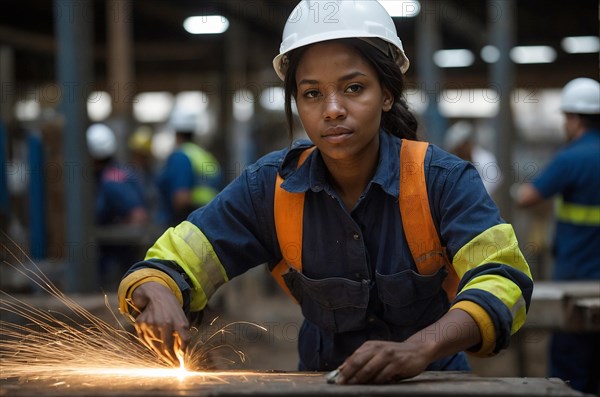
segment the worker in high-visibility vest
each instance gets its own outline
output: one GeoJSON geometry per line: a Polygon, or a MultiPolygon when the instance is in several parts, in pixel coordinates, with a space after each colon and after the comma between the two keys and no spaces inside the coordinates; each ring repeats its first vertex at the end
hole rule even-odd
{"type": "Polygon", "coordinates": [[[424,142],[417,142],[417,122],[403,98],[403,74],[409,65],[391,17],[377,1],[301,1],[286,23],[279,55],[273,61],[276,72],[284,82],[288,125],[293,125],[292,97],[302,123],[311,141],[297,142],[286,149],[269,154],[249,166],[210,203],[161,236],[140,263],[135,264],[122,280],[119,291],[120,311],[133,315],[139,336],[161,356],[177,364],[177,353],[190,342],[186,314],[202,311],[218,286],[262,263],[269,263],[273,274],[300,305],[305,318],[298,337],[299,369],[314,371],[339,370],[338,383],[381,383],[414,376],[425,370],[469,370],[464,350],[486,357],[507,347],[511,335],[523,325],[534,285],[511,226],[503,221],[473,165],[424,142]]]}
{"type": "Polygon", "coordinates": [[[161,199],[158,214],[159,223],[166,226],[174,226],[186,219],[192,211],[209,203],[217,194],[220,190],[222,181],[222,174],[220,165],[214,155],[194,142],[194,131],[190,129],[178,129],[175,134],[176,142],[176,148],[169,156],[157,179],[158,188],[161,199]]]}
{"type": "MultiPolygon", "coordinates": [[[[600,82],[589,78],[576,78],[565,85],[561,94],[561,109],[565,116],[564,128],[567,136],[567,144],[532,182],[522,185],[519,189],[517,200],[521,206],[528,207],[556,196],[555,214],[556,224],[553,252],[554,256],[553,279],[562,281],[573,280],[600,280],[600,166],[600,82]]],[[[574,334],[557,332],[553,335],[550,352],[550,376],[568,380],[575,389],[595,394],[600,392],[600,333],[596,332],[574,334]]]]}

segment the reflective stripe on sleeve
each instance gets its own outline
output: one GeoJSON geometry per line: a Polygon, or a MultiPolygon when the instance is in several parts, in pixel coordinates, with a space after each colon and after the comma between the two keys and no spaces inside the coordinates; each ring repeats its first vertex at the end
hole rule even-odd
{"type": "MultiPolygon", "coordinates": [[[[510,266],[524,273],[527,277],[532,278],[529,267],[520,249],[511,224],[499,224],[481,233],[460,249],[453,258],[453,265],[460,278],[468,271],[486,263],[498,263],[510,266]]],[[[481,289],[491,293],[503,302],[512,314],[511,334],[515,332],[525,323],[526,313],[526,306],[520,287],[510,280],[502,276],[490,274],[473,277],[458,293],[471,289],[481,289]]]]}
{"type": "Polygon", "coordinates": [[[513,321],[512,320],[511,334],[513,334],[524,324],[526,317],[526,306],[519,287],[510,280],[497,275],[487,274],[473,278],[460,292],[472,289],[478,289],[490,292],[504,303],[510,310],[513,321]]]}
{"type": "Polygon", "coordinates": [[[588,226],[600,226],[600,206],[596,206],[586,205],[564,202],[563,197],[556,198],[555,206],[556,216],[559,221],[560,221],[577,225],[588,226]]]}
{"type": "Polygon", "coordinates": [[[219,286],[228,281],[227,274],[208,239],[197,227],[188,221],[184,221],[174,228],[169,228],[147,252],[146,259],[157,258],[175,261],[186,273],[190,280],[192,289],[190,307],[190,311],[198,311],[204,309],[209,299],[219,286]]]}
{"type": "Polygon", "coordinates": [[[473,302],[465,300],[458,302],[449,309],[451,310],[460,309],[468,313],[474,320],[477,324],[481,335],[482,340],[480,348],[476,351],[469,351],[469,353],[479,357],[485,357],[493,355],[493,351],[496,343],[496,334],[493,322],[488,313],[480,306],[473,302]]]}
{"type": "MultiPolygon", "coordinates": [[[[157,282],[165,286],[171,290],[181,304],[183,304],[183,299],[181,291],[174,280],[162,271],[149,268],[145,268],[136,271],[130,274],[122,280],[119,286],[118,291],[119,309],[121,313],[127,315],[132,313],[131,309],[136,310],[132,301],[132,295],[134,290],[140,285],[149,282],[157,282]]],[[[129,315],[128,319],[132,319],[129,315]]]]}

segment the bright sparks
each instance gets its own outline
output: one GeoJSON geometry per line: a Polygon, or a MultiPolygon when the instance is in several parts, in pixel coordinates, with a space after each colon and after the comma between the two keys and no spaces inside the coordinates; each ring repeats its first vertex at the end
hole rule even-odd
{"type": "MultiPolygon", "coordinates": [[[[245,376],[246,372],[225,372],[201,371],[207,368],[225,367],[233,363],[245,361],[245,354],[218,336],[229,334],[231,325],[248,324],[265,331],[264,327],[244,322],[230,323],[207,337],[197,332],[186,352],[178,350],[179,368],[164,362],[135,335],[126,329],[111,309],[118,328],[97,317],[60,291],[41,271],[32,261],[28,267],[18,260],[17,254],[26,255],[17,247],[9,247],[0,241],[0,248],[19,264],[14,266],[5,259],[3,263],[33,281],[49,298],[58,300],[65,309],[59,312],[37,308],[0,290],[0,380],[41,381],[55,387],[108,387],[112,389],[119,389],[176,382],[175,385],[190,381],[204,384],[227,383],[227,375],[245,376]],[[233,353],[235,359],[230,357],[225,352],[233,353]]],[[[108,300],[105,296],[105,302],[109,310],[108,300]]]]}

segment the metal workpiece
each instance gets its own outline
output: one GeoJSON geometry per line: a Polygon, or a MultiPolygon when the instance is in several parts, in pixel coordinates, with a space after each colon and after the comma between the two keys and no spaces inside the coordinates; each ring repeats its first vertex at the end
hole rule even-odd
{"type": "Polygon", "coordinates": [[[339,377],[340,373],[339,369],[336,369],[330,372],[325,375],[326,382],[329,384],[336,384],[339,377]]]}

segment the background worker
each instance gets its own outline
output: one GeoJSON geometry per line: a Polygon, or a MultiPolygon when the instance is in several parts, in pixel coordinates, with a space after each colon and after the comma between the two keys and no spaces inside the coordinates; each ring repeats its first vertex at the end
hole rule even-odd
{"type": "Polygon", "coordinates": [[[156,213],[158,205],[158,193],[156,183],[156,160],[152,152],[152,147],[153,133],[151,128],[147,126],[140,126],[132,133],[128,141],[128,147],[131,157],[131,167],[135,170],[136,174],[140,176],[149,213],[152,221],[156,221],[156,213]]]}
{"type": "Polygon", "coordinates": [[[444,148],[449,152],[473,164],[477,170],[488,193],[492,196],[502,182],[502,175],[497,162],[495,155],[481,146],[477,141],[476,130],[472,122],[465,120],[461,120],[454,123],[446,132],[444,139],[444,148]]]}
{"type": "MultiPolygon", "coordinates": [[[[107,126],[103,124],[93,124],[88,129],[86,133],[88,149],[93,160],[94,174],[96,182],[95,197],[95,227],[136,226],[146,226],[150,220],[144,196],[144,191],[140,176],[136,174],[134,170],[117,162],[114,157],[117,149],[115,133],[107,126]]],[[[135,258],[139,257],[140,250],[138,246],[125,241],[100,241],[98,245],[98,259],[101,283],[101,287],[114,290],[118,284],[119,278],[135,258]]]]}
{"type": "Polygon", "coordinates": [[[163,168],[160,172],[157,181],[158,188],[160,195],[159,223],[168,226],[174,226],[186,219],[192,211],[209,203],[219,192],[222,182],[222,175],[220,165],[214,156],[194,142],[194,131],[190,129],[178,129],[175,134],[176,140],[175,150],[169,156],[163,168]]]}
{"type": "Polygon", "coordinates": [[[269,263],[279,281],[299,303],[305,318],[298,337],[299,369],[305,371],[340,370],[339,383],[382,383],[415,376],[425,370],[469,370],[464,349],[485,356],[499,352],[524,322],[532,291],[532,278],[511,226],[504,222],[472,165],[424,142],[417,142],[417,121],[403,97],[404,76],[409,64],[392,19],[378,1],[301,1],[285,24],[280,54],[272,61],[276,72],[284,82],[289,133],[293,133],[293,100],[310,141],[302,141],[267,155],[250,165],[210,203],[192,213],[187,220],[167,230],[147,253],[145,260],[132,266],[119,287],[120,310],[137,314],[135,324],[139,335],[158,355],[176,364],[176,350],[189,342],[187,313],[202,311],[216,288],[261,263],[269,263]],[[411,188],[418,188],[418,198],[429,197],[426,207],[433,237],[444,240],[419,257],[432,266],[427,270],[416,262],[412,252],[422,245],[407,243],[425,227],[412,211],[400,213],[399,202],[420,205],[422,199],[412,200],[411,188]],[[335,20],[314,19],[315,12],[323,12],[333,4],[338,8],[335,20]],[[444,266],[441,246],[446,246],[452,265],[444,266]],[[459,294],[444,289],[445,280],[456,287],[459,294]],[[400,184],[418,175],[416,183],[400,184]]]}
{"type": "MultiPolygon", "coordinates": [[[[521,186],[518,192],[517,202],[520,206],[528,207],[556,196],[556,225],[553,251],[554,257],[553,279],[561,281],[576,280],[600,280],[600,172],[600,83],[590,78],[576,78],[564,86],[561,97],[561,109],[565,117],[564,127],[568,144],[557,154],[544,171],[531,182],[521,186]]],[[[569,381],[574,389],[591,393],[600,393],[600,333],[565,333],[555,332],[552,338],[550,350],[550,375],[569,381]]]]}

